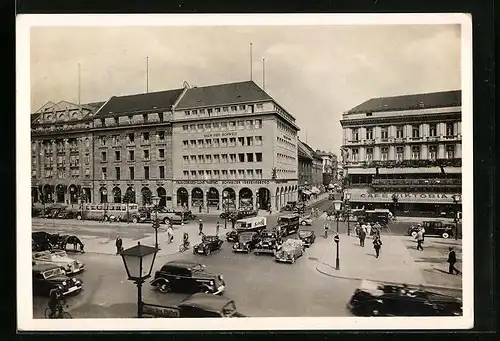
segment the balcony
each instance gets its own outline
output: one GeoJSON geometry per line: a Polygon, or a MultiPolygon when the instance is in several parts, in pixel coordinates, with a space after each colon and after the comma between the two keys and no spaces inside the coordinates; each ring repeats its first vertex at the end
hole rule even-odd
{"type": "Polygon", "coordinates": [[[462,183],[461,179],[372,179],[372,187],[392,187],[390,188],[405,187],[421,188],[432,187],[461,187],[462,183]]]}

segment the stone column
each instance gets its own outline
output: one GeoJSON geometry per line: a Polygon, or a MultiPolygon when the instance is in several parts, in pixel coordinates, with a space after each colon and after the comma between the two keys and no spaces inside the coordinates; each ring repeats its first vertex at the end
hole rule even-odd
{"type": "Polygon", "coordinates": [[[405,145],[404,148],[404,160],[407,160],[411,158],[411,149],[410,145],[405,145]]]}
{"type": "Polygon", "coordinates": [[[239,203],[240,205],[239,200],[239,192],[236,192],[235,190],[235,200],[236,200],[235,204],[235,208],[238,209],[239,209],[240,206],[239,203]]]}
{"type": "Polygon", "coordinates": [[[395,150],[395,146],[391,145],[390,147],[389,145],[388,158],[390,160],[394,160],[396,159],[395,150]]]}
{"type": "Polygon", "coordinates": [[[254,209],[258,209],[258,199],[257,201],[258,194],[258,190],[254,190],[256,191],[253,191],[253,205],[254,209]]]}
{"type": "Polygon", "coordinates": [[[187,210],[190,210],[192,208],[191,205],[192,207],[191,202],[191,194],[192,193],[188,192],[188,201],[186,206],[187,210]]]}
{"type": "MultiPolygon", "coordinates": [[[[55,177],[57,180],[57,149],[56,142],[55,140],[51,140],[52,156],[53,165],[52,163],[53,177],[55,177]]],[[[54,194],[55,196],[55,191],[54,194]]]]}
{"type": "Polygon", "coordinates": [[[428,159],[428,146],[425,144],[424,143],[421,147],[421,159],[426,160],[428,159]]]}
{"type": "Polygon", "coordinates": [[[381,161],[380,148],[379,146],[375,146],[374,149],[373,160],[379,161],[380,159],[381,161]]]}
{"type": "Polygon", "coordinates": [[[443,159],[445,156],[445,149],[444,144],[439,144],[438,147],[438,154],[437,158],[439,159],[443,159]]]}

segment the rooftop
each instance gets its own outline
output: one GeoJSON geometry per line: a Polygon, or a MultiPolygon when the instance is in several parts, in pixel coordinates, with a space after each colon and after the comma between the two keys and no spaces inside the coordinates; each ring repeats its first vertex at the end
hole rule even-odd
{"type": "Polygon", "coordinates": [[[270,96],[256,84],[252,81],[241,82],[224,84],[201,87],[193,87],[188,90],[179,102],[176,109],[188,109],[220,105],[227,105],[231,104],[255,102],[269,100],[273,100],[270,96]]]}
{"type": "Polygon", "coordinates": [[[364,102],[348,111],[348,114],[373,112],[405,110],[420,109],[437,108],[461,106],[461,90],[451,90],[453,91],[448,91],[397,96],[387,97],[373,98],[364,102]]]}
{"type": "Polygon", "coordinates": [[[173,105],[182,93],[184,89],[177,89],[155,92],[121,96],[112,96],[109,100],[99,111],[97,115],[102,118],[107,117],[112,117],[117,115],[143,111],[167,109],[170,110],[173,105]]]}

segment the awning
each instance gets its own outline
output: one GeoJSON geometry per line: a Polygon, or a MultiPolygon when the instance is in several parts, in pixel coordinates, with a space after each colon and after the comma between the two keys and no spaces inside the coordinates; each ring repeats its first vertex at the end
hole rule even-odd
{"type": "Polygon", "coordinates": [[[301,192],[304,194],[309,195],[313,194],[310,192],[311,191],[305,190],[301,192]]]}
{"type": "Polygon", "coordinates": [[[348,174],[354,175],[363,174],[374,174],[376,173],[376,169],[374,168],[349,168],[348,170],[348,174]]]}
{"type": "Polygon", "coordinates": [[[397,168],[380,168],[379,170],[379,174],[403,174],[424,173],[429,173],[433,174],[437,173],[441,173],[441,169],[438,167],[417,167],[419,168],[408,167],[404,168],[401,167],[397,168]]]}

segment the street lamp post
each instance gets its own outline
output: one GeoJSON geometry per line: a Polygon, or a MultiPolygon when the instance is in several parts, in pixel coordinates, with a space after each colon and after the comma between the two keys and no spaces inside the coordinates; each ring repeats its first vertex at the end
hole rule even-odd
{"type": "Polygon", "coordinates": [[[336,263],[335,268],[336,270],[340,270],[339,252],[339,235],[338,233],[334,236],[334,240],[336,244],[336,263]]]}
{"type": "Polygon", "coordinates": [[[103,197],[104,195],[104,200],[100,200],[105,202],[103,202],[104,209],[104,213],[103,222],[105,218],[107,213],[107,191],[105,188],[102,192],[103,197]]]}
{"type": "Polygon", "coordinates": [[[208,198],[209,194],[209,190],[207,190],[206,195],[206,213],[209,214],[209,203],[208,198]]]}
{"type": "Polygon", "coordinates": [[[224,191],[223,193],[223,197],[224,213],[225,211],[224,218],[224,228],[227,229],[227,212],[228,214],[227,205],[227,191],[224,191]]]}
{"type": "Polygon", "coordinates": [[[160,201],[160,199],[158,196],[154,196],[153,198],[152,196],[152,202],[154,206],[153,208],[155,212],[155,219],[153,223],[153,227],[155,231],[155,248],[159,249],[158,248],[158,230],[159,226],[158,213],[158,205],[160,201]]]}
{"type": "Polygon", "coordinates": [[[452,197],[454,204],[454,212],[455,230],[455,240],[458,240],[458,203],[460,199],[461,198],[457,195],[453,195],[452,197]]]}
{"type": "Polygon", "coordinates": [[[337,235],[339,232],[339,216],[341,208],[341,205],[342,201],[340,200],[334,200],[334,205],[336,220],[336,225],[337,223],[336,229],[337,235]]]}
{"type": "Polygon", "coordinates": [[[137,314],[139,318],[141,318],[143,309],[142,294],[142,284],[150,277],[151,273],[158,249],[153,247],[142,245],[138,241],[137,245],[121,252],[121,256],[128,276],[128,279],[133,281],[137,286],[138,291],[137,294],[137,314]]]}
{"type": "Polygon", "coordinates": [[[345,206],[347,214],[346,216],[347,218],[347,233],[349,237],[350,235],[350,196],[351,196],[349,192],[347,192],[344,194],[345,202],[345,206]]]}

